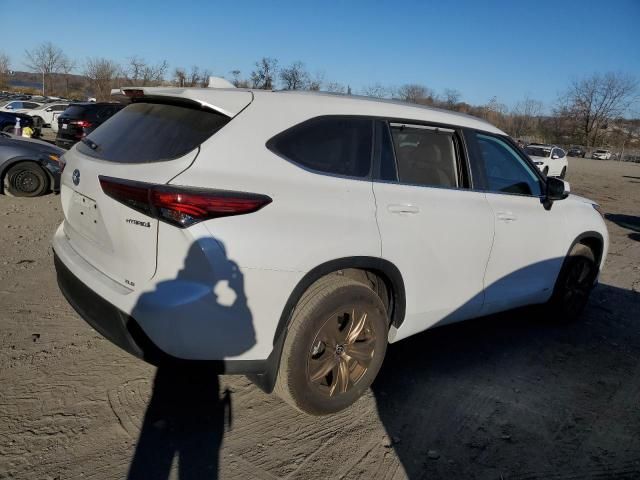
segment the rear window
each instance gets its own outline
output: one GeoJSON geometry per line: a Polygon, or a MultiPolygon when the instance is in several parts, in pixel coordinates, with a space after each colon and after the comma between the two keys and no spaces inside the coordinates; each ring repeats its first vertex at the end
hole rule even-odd
{"type": "Polygon", "coordinates": [[[184,155],[197,147],[231,120],[227,117],[218,113],[177,105],[150,103],[134,103],[119,112],[91,133],[77,148],[82,153],[103,160],[121,163],[143,163],[170,160],[184,155]]]}
{"type": "Polygon", "coordinates": [[[84,116],[82,115],[86,115],[89,110],[90,106],[72,105],[65,109],[64,114],[65,116],[78,118],[84,116]]]}
{"type": "Polygon", "coordinates": [[[320,117],[309,120],[291,128],[276,136],[267,143],[267,147],[274,152],[305,168],[318,172],[360,178],[369,176],[371,168],[372,144],[372,134],[373,124],[372,119],[343,117],[320,117]]]}

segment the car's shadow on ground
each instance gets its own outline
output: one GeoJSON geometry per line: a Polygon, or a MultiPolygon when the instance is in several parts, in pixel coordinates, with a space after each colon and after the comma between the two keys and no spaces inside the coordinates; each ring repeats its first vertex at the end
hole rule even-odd
{"type": "Polygon", "coordinates": [[[621,227],[631,230],[635,232],[640,232],[640,217],[631,215],[618,214],[614,214],[606,213],[605,218],[610,221],[621,227]]]}
{"type": "Polygon", "coordinates": [[[640,476],[640,418],[628,413],[637,408],[640,389],[640,327],[637,323],[640,310],[640,293],[604,285],[596,289],[581,321],[570,325],[551,323],[541,308],[527,308],[435,329],[390,346],[383,368],[373,386],[379,415],[408,478],[547,478],[551,475],[577,474],[577,478],[605,472],[640,476]]]}

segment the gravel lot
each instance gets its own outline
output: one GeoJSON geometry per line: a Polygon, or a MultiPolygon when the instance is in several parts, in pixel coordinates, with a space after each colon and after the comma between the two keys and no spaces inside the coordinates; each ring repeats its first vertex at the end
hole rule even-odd
{"type": "Polygon", "coordinates": [[[581,322],[563,327],[546,323],[537,309],[526,309],[429,331],[391,346],[381,373],[371,392],[350,409],[332,417],[313,418],[295,412],[278,399],[263,393],[243,377],[218,377],[195,372],[189,375],[161,372],[127,355],[100,337],[71,310],[57,289],[48,241],[62,216],[58,197],[51,195],[35,199],[0,198],[0,478],[79,479],[160,478],[184,478],[276,479],[347,478],[351,479],[454,478],[520,479],[541,478],[640,478],[640,165],[570,158],[569,179],[575,192],[598,200],[610,219],[611,247],[605,271],[581,322]]]}

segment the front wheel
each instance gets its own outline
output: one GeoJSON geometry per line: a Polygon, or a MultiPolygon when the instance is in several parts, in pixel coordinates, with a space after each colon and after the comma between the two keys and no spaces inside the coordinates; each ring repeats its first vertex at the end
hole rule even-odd
{"type": "Polygon", "coordinates": [[[566,167],[563,167],[563,168],[561,172],[559,177],[562,179],[564,179],[566,174],[566,167]]]}
{"type": "Polygon", "coordinates": [[[564,323],[577,320],[586,306],[598,273],[598,269],[593,251],[585,245],[577,244],[570,252],[558,277],[553,295],[548,305],[552,318],[564,323]]]}
{"type": "Polygon", "coordinates": [[[547,176],[549,171],[549,167],[545,167],[542,172],[545,177],[547,176]]]}
{"type": "Polygon", "coordinates": [[[4,187],[6,192],[15,197],[34,197],[44,194],[49,188],[49,179],[47,175],[40,166],[32,162],[20,162],[9,168],[4,178],[4,187]]]}
{"type": "Polygon", "coordinates": [[[358,281],[332,274],[314,283],[301,298],[294,311],[284,344],[275,390],[282,399],[299,410],[312,415],[322,415],[337,412],[353,404],[369,387],[379,371],[386,351],[388,327],[387,315],[383,302],[374,291],[358,281]]]}

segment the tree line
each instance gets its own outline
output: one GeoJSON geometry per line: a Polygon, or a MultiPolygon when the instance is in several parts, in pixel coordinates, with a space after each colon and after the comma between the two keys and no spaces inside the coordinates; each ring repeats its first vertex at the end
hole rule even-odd
{"type": "MultiPolygon", "coordinates": [[[[452,88],[439,92],[417,82],[396,87],[376,83],[366,86],[354,93],[349,85],[326,80],[322,71],[312,74],[302,60],[281,66],[276,58],[264,57],[255,62],[253,69],[246,75],[236,68],[225,75],[233,85],[243,88],[298,90],[319,90],[348,95],[356,93],[372,97],[394,99],[466,113],[483,118],[505,131],[515,138],[561,144],[577,144],[589,147],[605,145],[620,145],[640,149],[640,122],[624,120],[624,116],[638,100],[638,82],[636,78],[620,73],[597,73],[571,82],[550,109],[551,114],[545,114],[543,103],[528,96],[510,108],[493,96],[485,105],[472,105],[463,101],[462,93],[452,88]]],[[[82,64],[69,58],[61,49],[50,42],[46,42],[24,53],[24,64],[30,71],[42,75],[44,94],[81,98],[91,94],[99,100],[108,100],[112,88],[127,86],[147,86],[170,85],[181,87],[206,87],[212,71],[198,66],[170,68],[166,60],[154,64],[134,54],[124,64],[100,57],[87,58],[82,64]]],[[[9,79],[10,58],[0,51],[0,88],[6,88],[9,79]]]]}

